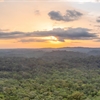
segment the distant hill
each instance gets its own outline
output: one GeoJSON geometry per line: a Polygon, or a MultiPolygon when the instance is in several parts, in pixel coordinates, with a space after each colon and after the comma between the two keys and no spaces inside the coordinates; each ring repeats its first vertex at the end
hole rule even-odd
{"type": "Polygon", "coordinates": [[[84,53],[77,52],[71,51],[60,50],[56,50],[54,51],[45,53],[42,57],[42,58],[51,59],[65,59],[63,58],[68,59],[78,57],[79,58],[83,58],[88,56],[90,56],[84,53]]]}
{"type": "Polygon", "coordinates": [[[45,52],[40,50],[30,49],[3,49],[5,50],[0,50],[0,57],[25,57],[29,58],[33,57],[37,58],[42,56],[45,52]]]}
{"type": "Polygon", "coordinates": [[[42,48],[41,50],[49,52],[55,50],[62,50],[71,51],[78,52],[87,53],[93,50],[100,50],[100,48],[94,48],[82,47],[64,47],[60,48],[42,48]]]}
{"type": "Polygon", "coordinates": [[[0,49],[0,57],[25,57],[29,58],[33,57],[38,58],[44,56],[46,57],[48,54],[48,57],[52,57],[50,56],[57,57],[57,56],[62,57],[62,56],[65,57],[63,56],[76,57],[74,56],[78,57],[76,56],[83,57],[87,55],[94,55],[95,56],[100,55],[100,48],[89,48],[85,47],[87,48],[83,47],[64,47],[62,48],[47,48],[33,49],[0,49]]]}

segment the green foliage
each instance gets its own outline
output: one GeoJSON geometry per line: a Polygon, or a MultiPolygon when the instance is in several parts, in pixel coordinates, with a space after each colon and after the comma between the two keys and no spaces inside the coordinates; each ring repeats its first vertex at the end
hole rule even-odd
{"type": "Polygon", "coordinates": [[[15,58],[17,57],[9,58],[0,58],[0,100],[100,100],[100,57],[89,56],[91,57],[81,58],[71,58],[69,59],[65,57],[60,59],[50,58],[49,59],[43,58],[15,58]]]}

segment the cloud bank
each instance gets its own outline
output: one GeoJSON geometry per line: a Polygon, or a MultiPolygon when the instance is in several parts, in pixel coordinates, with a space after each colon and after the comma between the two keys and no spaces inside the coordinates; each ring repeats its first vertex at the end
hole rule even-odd
{"type": "Polygon", "coordinates": [[[58,28],[48,31],[41,31],[27,32],[21,32],[17,31],[13,32],[0,32],[0,39],[22,39],[21,42],[31,42],[29,41],[33,42],[31,41],[35,42],[37,41],[42,42],[45,40],[41,39],[43,40],[39,39],[41,40],[35,40],[37,39],[33,40],[35,39],[31,40],[33,39],[29,40],[25,40],[24,38],[28,38],[43,37],[53,36],[55,37],[59,40],[58,41],[64,42],[65,39],[80,40],[86,40],[95,39],[99,38],[97,34],[89,32],[92,30],[86,28],[82,28],[80,27],[78,28],[70,28],[66,30],[64,29],[58,28]]]}
{"type": "Polygon", "coordinates": [[[31,42],[46,42],[48,40],[42,39],[30,38],[32,39],[21,39],[17,42],[22,42],[26,43],[31,42]]]}

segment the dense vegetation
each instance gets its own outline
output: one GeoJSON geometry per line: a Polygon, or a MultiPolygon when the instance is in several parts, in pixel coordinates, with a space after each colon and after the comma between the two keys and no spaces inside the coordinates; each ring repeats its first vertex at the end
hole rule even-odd
{"type": "Polygon", "coordinates": [[[13,57],[1,57],[0,60],[0,100],[100,100],[100,57],[94,56],[86,56],[82,57],[77,54],[79,53],[75,53],[79,56],[74,55],[74,53],[70,53],[73,55],[71,57],[67,55],[63,55],[60,51],[58,52],[53,53],[54,56],[51,55],[53,54],[49,54],[39,58],[33,58],[13,57]],[[56,54],[56,53],[57,53],[57,57],[56,54]],[[58,55],[59,53],[59,57],[58,55]]]}

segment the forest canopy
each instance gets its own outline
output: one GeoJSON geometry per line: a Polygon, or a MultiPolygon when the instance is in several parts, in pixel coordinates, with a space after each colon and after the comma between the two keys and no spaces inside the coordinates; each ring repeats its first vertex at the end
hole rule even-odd
{"type": "Polygon", "coordinates": [[[59,51],[52,51],[54,52],[47,53],[41,57],[37,58],[14,57],[0,57],[0,100],[100,100],[100,57],[98,56],[87,56],[80,53],[71,52],[59,51]]]}

